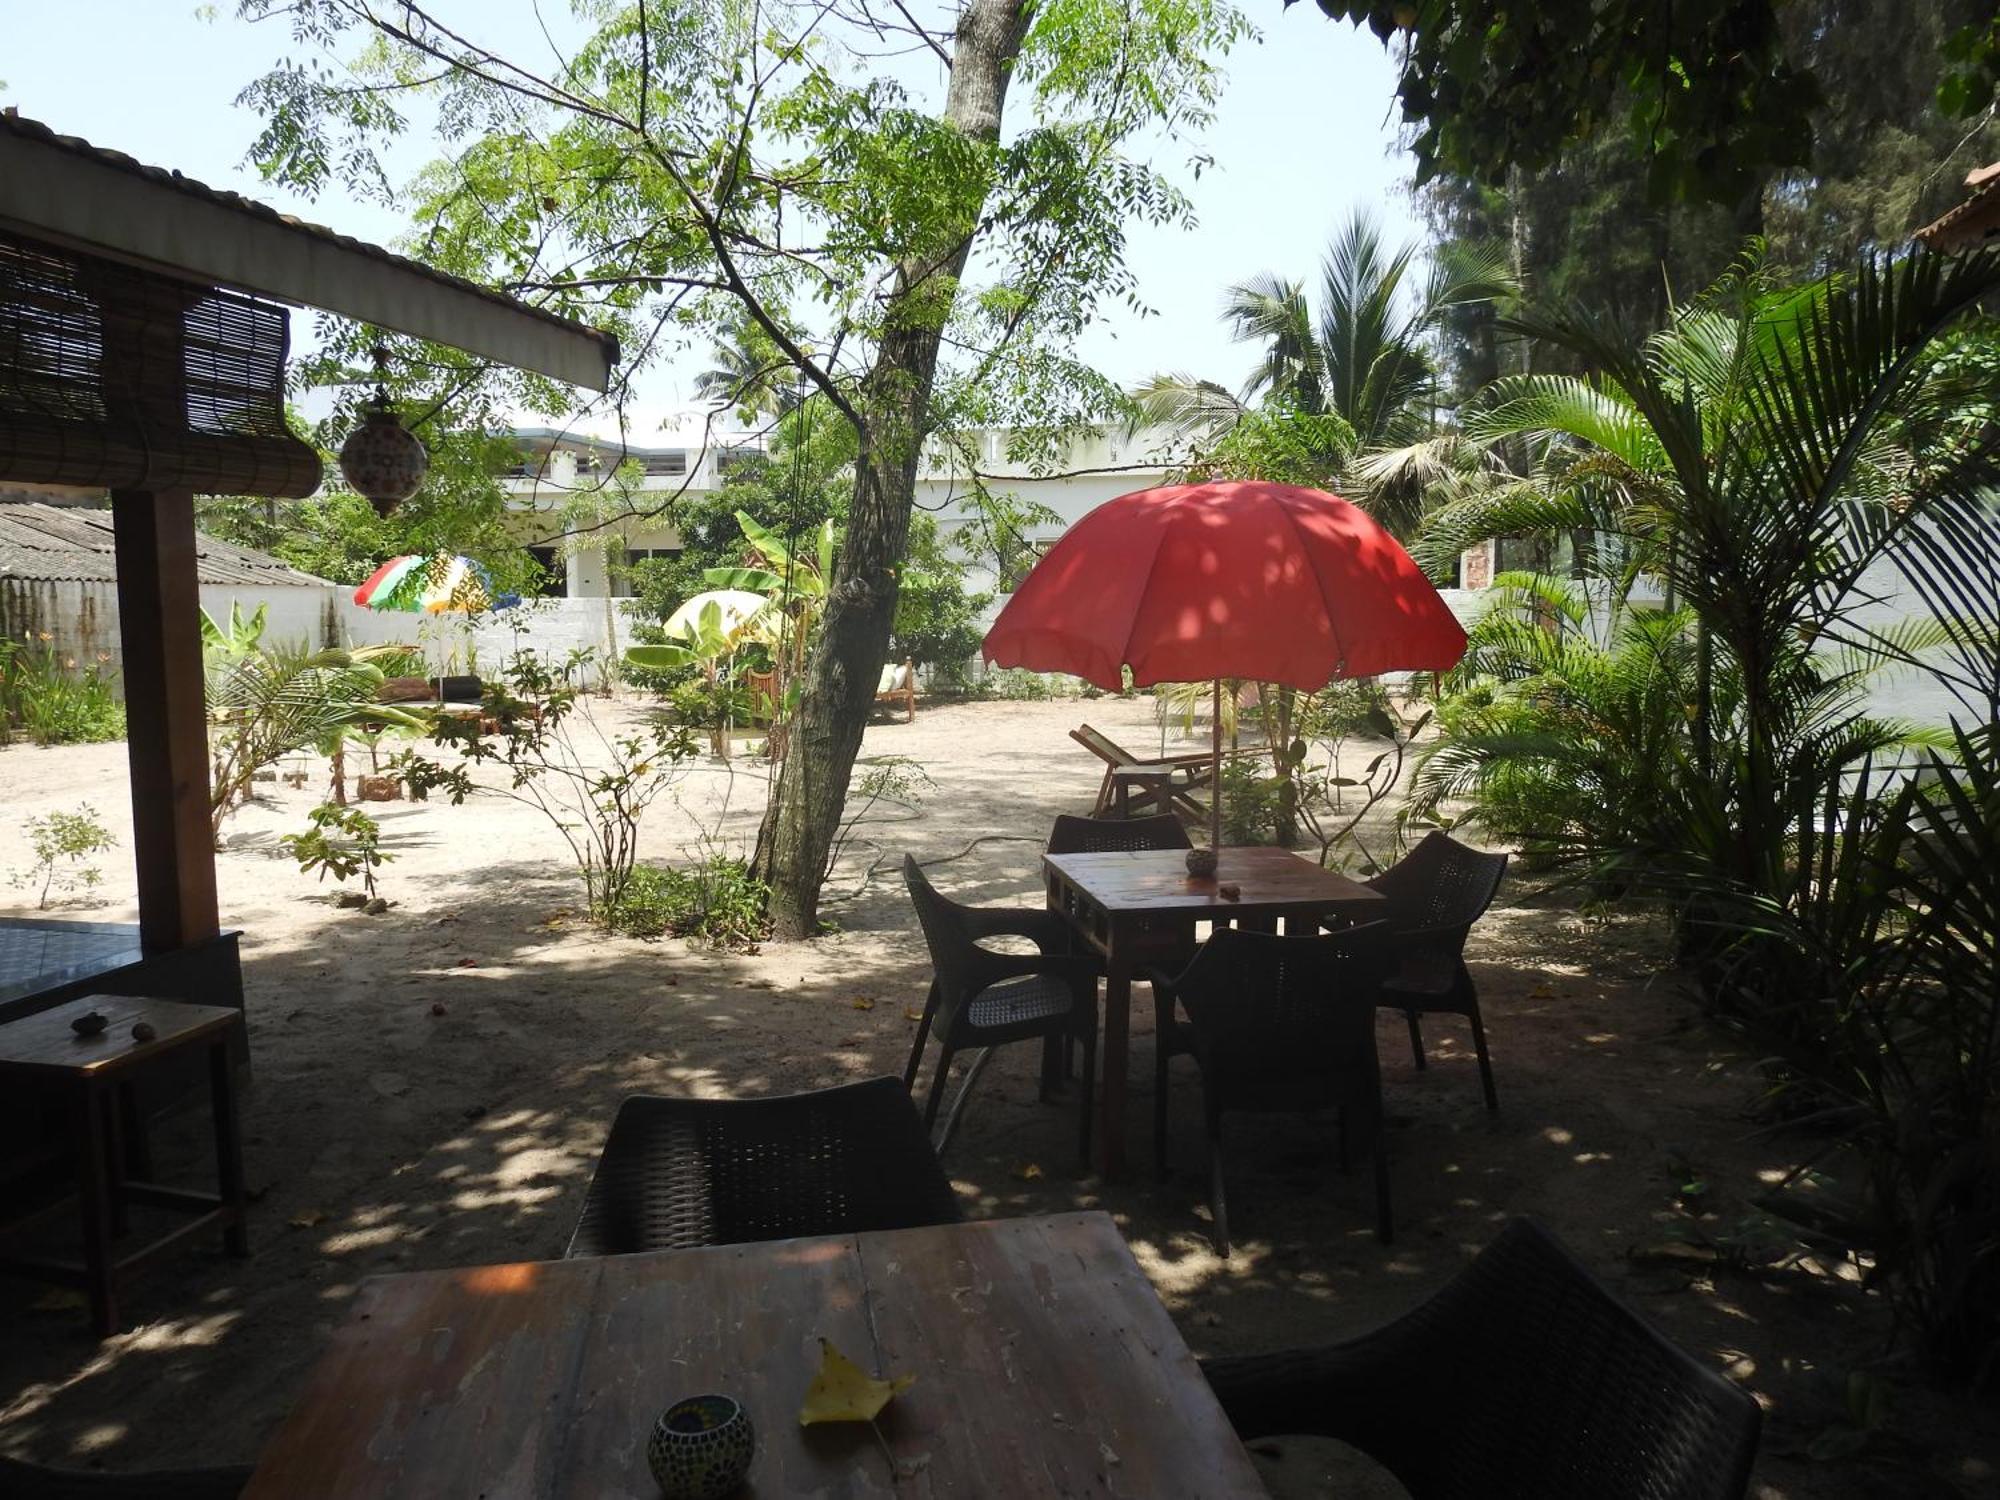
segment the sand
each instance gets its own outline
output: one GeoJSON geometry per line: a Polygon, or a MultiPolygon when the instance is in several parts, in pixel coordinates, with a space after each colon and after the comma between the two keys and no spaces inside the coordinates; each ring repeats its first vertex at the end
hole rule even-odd
{"type": "MultiPolygon", "coordinates": [[[[245,1121],[254,1257],[237,1263],[204,1244],[170,1255],[132,1282],[124,1334],[98,1345],[75,1306],[37,1286],[0,1279],[0,1451],[103,1468],[250,1460],[289,1407],[362,1278],[378,1273],[559,1255],[615,1105],[633,1091],[734,1095],[809,1088],[903,1069],[929,969],[893,860],[912,850],[951,895],[983,903],[1038,903],[1037,848],[1056,812],[1088,810],[1098,767],[1064,732],[1087,719],[1136,749],[1160,745],[1148,699],[927,705],[912,726],[884,719],[870,729],[864,755],[913,757],[936,783],[920,812],[878,807],[836,872],[832,936],[741,955],[605,936],[578,922],[580,891],[559,836],[537,813],[501,798],[383,805],[386,915],[342,911],[275,846],[318,798],[323,762],[305,790],[279,783],[231,819],[217,868],[224,924],[241,929],[254,1078],[245,1121]]],[[[1171,1175],[1157,1182],[1150,1167],[1150,1003],[1135,1004],[1129,1173],[1107,1184],[1074,1161],[1074,1101],[1037,1102],[1034,1047],[1010,1048],[984,1075],[946,1160],[970,1216],[1108,1209],[1196,1352],[1238,1352],[1352,1336],[1398,1314],[1438,1286],[1512,1214],[1535,1214],[1682,1346],[1754,1391],[1769,1413],[1754,1494],[1769,1498],[1992,1491],[2000,1455],[1994,1417],[1905,1384],[1892,1428],[1855,1459],[1813,1461],[1808,1446],[1842,1425],[1847,1372],[1876,1366],[1888,1330],[1883,1307],[1832,1266],[1759,1275],[1635,1258],[1690,1224],[1676,1190],[1696,1173],[1709,1230],[1731,1225],[1789,1148],[1758,1133],[1756,1060],[1702,1020],[1662,965],[1657,925],[1636,914],[1594,919],[1513,876],[1468,950],[1487,1016],[1503,1110],[1485,1112],[1465,1028],[1446,1017],[1431,1023],[1432,1066],[1414,1071],[1400,1019],[1381,1026],[1398,1236],[1387,1249],[1373,1239],[1368,1174],[1336,1172],[1326,1130],[1301,1118],[1247,1119],[1230,1127],[1232,1259],[1210,1248],[1197,1088],[1191,1063],[1175,1065],[1171,1175]]],[[[89,800],[121,838],[87,919],[133,918],[123,745],[0,749],[0,871],[25,866],[24,819],[89,800]]],[[[643,853],[663,860],[747,842],[763,802],[761,768],[703,763],[648,818],[643,853]]],[[[1351,1493],[1296,1445],[1273,1468],[1286,1493],[1351,1493]]],[[[199,1165],[200,1114],[164,1127],[161,1151],[199,1165]]],[[[33,897],[0,889],[18,914],[33,897]]]]}

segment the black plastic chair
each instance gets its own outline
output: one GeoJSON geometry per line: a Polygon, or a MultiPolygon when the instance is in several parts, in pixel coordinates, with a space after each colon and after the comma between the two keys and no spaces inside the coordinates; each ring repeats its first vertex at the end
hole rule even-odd
{"type": "Polygon", "coordinates": [[[1168,1059],[1181,1052],[1193,1054],[1200,1068],[1210,1160],[1211,1202],[1217,1252],[1226,1259],[1230,1253],[1224,1182],[1221,1119],[1225,1112],[1304,1112],[1331,1108],[1338,1111],[1341,1168],[1346,1170],[1349,1129],[1359,1130],[1371,1147],[1379,1237],[1386,1245],[1392,1238],[1389,1178],[1375,1034],[1376,990],[1388,962],[1377,923],[1331,936],[1281,936],[1222,927],[1211,934],[1179,977],[1153,976],[1156,1007],[1155,1148],[1158,1169],[1166,1174],[1168,1059]]]}
{"type": "Polygon", "coordinates": [[[1677,1347],[1603,1288],[1561,1243],[1533,1220],[1517,1219],[1435,1296],[1403,1318],[1351,1342],[1324,1348],[1205,1360],[1203,1370],[1242,1439],[1307,1434],[1335,1437],[1377,1458],[1419,1500],[1739,1500],[1747,1486],[1762,1416],[1754,1398],[1677,1347]]]}
{"type": "Polygon", "coordinates": [[[0,1495],[9,1500],[236,1500],[248,1486],[253,1471],[249,1465],[188,1470],[100,1473],[68,1469],[55,1469],[0,1456],[0,1495]]]}
{"type": "Polygon", "coordinates": [[[1167,814],[1128,819],[1089,817],[1065,814],[1057,816],[1046,846],[1046,853],[1053,854],[1161,850],[1186,850],[1192,846],[1186,829],[1178,817],[1167,814]]]}
{"type": "Polygon", "coordinates": [[[1458,1014],[1469,1020],[1488,1111],[1497,1111],[1498,1101],[1476,987],[1462,958],[1469,929],[1489,908],[1508,865],[1508,856],[1473,850],[1440,831],[1433,831],[1401,862],[1365,883],[1388,899],[1380,918],[1387,922],[1396,956],[1395,969],[1382,985],[1381,1005],[1405,1013],[1416,1069],[1427,1067],[1419,1017],[1427,1013],[1458,1014]]]}
{"type": "Polygon", "coordinates": [[[948,1144],[966,1100],[995,1046],[1037,1038],[1043,1039],[1042,1094],[1048,1097],[1068,1039],[1080,1043],[1083,1051],[1079,1152],[1088,1161],[1097,1036],[1096,959],[1066,951],[1070,936],[1067,922],[1057,912],[1030,908],[975,908],[953,902],[935,890],[911,856],[905,855],[903,870],[929,950],[935,973],[905,1073],[905,1087],[913,1090],[927,1039],[935,1027],[941,1052],[923,1112],[926,1130],[935,1123],[953,1055],[968,1047],[984,1049],[965,1080],[940,1138],[939,1152],[948,1144]],[[1001,953],[982,946],[979,939],[1004,935],[1028,937],[1040,951],[1034,954],[1001,953]]]}
{"type": "Polygon", "coordinates": [[[565,1255],[572,1258],[931,1225],[959,1221],[959,1206],[904,1089],[894,1077],[882,1078],[789,1096],[725,1100],[640,1096],[625,1099],[617,1112],[565,1255]]]}

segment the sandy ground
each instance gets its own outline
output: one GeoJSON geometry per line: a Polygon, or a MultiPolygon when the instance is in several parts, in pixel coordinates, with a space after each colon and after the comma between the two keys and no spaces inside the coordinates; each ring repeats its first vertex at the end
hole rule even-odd
{"type": "MultiPolygon", "coordinates": [[[[254,1079],[245,1125],[255,1257],[235,1263],[205,1245],[168,1256],[133,1282],[125,1334],[98,1345],[75,1307],[35,1286],[0,1279],[0,1449],[45,1460],[108,1467],[250,1460],[289,1406],[360,1281],[373,1273],[559,1255],[616,1102],[633,1091],[755,1095],[902,1070],[929,972],[907,900],[888,861],[859,894],[828,904],[834,936],[730,956],[598,935],[573,920],[579,894],[557,834],[533,812],[498,798],[381,807],[393,910],[375,918],[339,909],[274,846],[318,796],[283,786],[233,818],[218,866],[224,922],[242,930],[254,1079]]],[[[1338,1174],[1323,1130],[1296,1118],[1249,1119],[1231,1129],[1232,1260],[1217,1259],[1206,1234],[1204,1155],[1192,1064],[1176,1068],[1171,1176],[1158,1183],[1149,1168],[1150,1004],[1136,1004],[1129,1128],[1135,1170],[1108,1184],[1074,1164],[1074,1104],[1036,1102],[1034,1047],[1013,1048],[987,1071],[946,1162],[973,1217],[1107,1208],[1197,1352],[1235,1352],[1341,1338],[1384,1322],[1436,1288],[1513,1214],[1536,1214],[1682,1345],[1753,1390],[1769,1412],[1755,1491],[1761,1498],[1996,1493],[1995,1414],[1902,1383],[1891,1423],[1854,1458],[1815,1461],[1808,1450],[1841,1433],[1848,1372],[1877,1365],[1887,1330],[1880,1304],[1837,1276],[1661,1266],[1641,1255],[1687,1222],[1676,1187],[1698,1173],[1711,1226],[1730,1224],[1787,1148],[1758,1134],[1754,1059],[1702,1023],[1659,964],[1657,930],[1638,917],[1596,921],[1512,878],[1468,950],[1488,1018],[1503,1111],[1486,1115],[1464,1028],[1434,1022],[1432,1067],[1414,1072],[1399,1020],[1382,1026],[1398,1237],[1386,1250],[1372,1238],[1367,1173],[1338,1174]]],[[[1098,769],[1064,732],[1087,719],[1137,749],[1159,743],[1147,700],[927,706],[914,725],[878,722],[863,753],[915,757],[937,782],[922,813],[868,823],[834,883],[851,892],[874,855],[913,850],[951,894],[978,902],[1038,902],[1036,847],[1056,812],[1088,810],[1098,769]]],[[[91,919],[131,917],[123,746],[0,750],[0,872],[26,864],[23,819],[88,799],[121,835],[91,919]]],[[[764,792],[756,769],[690,771],[679,795],[730,840],[750,837],[764,792]]],[[[648,857],[681,858],[695,842],[696,816],[663,801],[645,830],[648,857]]],[[[1280,1463],[1286,1492],[1355,1494],[1297,1446],[1280,1463]]],[[[169,1125],[162,1153],[198,1161],[199,1118],[169,1125]]]]}

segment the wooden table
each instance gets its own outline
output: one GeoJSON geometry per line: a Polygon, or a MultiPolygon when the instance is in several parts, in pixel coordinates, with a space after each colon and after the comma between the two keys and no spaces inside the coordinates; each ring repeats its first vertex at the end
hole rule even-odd
{"type": "Polygon", "coordinates": [[[105,1337],[117,1330],[116,1286],[121,1276],[174,1243],[213,1226],[223,1227],[225,1247],[235,1255],[247,1255],[241,1155],[229,1051],[243,1020],[240,1010],[157,999],[93,995],[0,1025],[0,1089],[37,1088],[68,1097],[77,1158],[84,1255],[81,1263],[18,1255],[0,1256],[1,1269],[88,1290],[97,1332],[105,1337]],[[219,1192],[202,1193],[129,1179],[128,1164],[145,1170],[133,1085],[139,1074],[193,1045],[207,1046],[219,1192]],[[113,1238],[123,1233],[128,1203],[169,1209],[191,1215],[169,1232],[113,1257],[113,1238]],[[69,1022],[94,1010],[104,1014],[109,1024],[93,1037],[78,1036],[69,1022]],[[140,1021],[153,1027],[154,1039],[138,1042],[131,1032],[140,1021]]]}
{"type": "Polygon", "coordinates": [[[1367,908],[1384,901],[1375,891],[1290,851],[1267,847],[1221,848],[1216,876],[1198,878],[1187,873],[1184,851],[1172,850],[1043,855],[1048,905],[1063,914],[1086,943],[1103,957],[1107,969],[1099,1141],[1101,1168],[1110,1175],[1124,1163],[1131,982],[1144,964],[1184,958],[1194,945],[1197,924],[1218,922],[1267,930],[1317,932],[1322,918],[1337,913],[1365,919],[1367,908]],[[1225,883],[1239,887],[1239,900],[1225,900],[1218,890],[1225,883]]]}
{"type": "Polygon", "coordinates": [[[644,1452],[654,1418],[673,1401],[709,1391],[734,1396],[751,1415],[758,1442],[746,1496],[842,1495],[1227,1497],[1265,1494],[1254,1469],[1177,1331],[1107,1215],[1085,1213],[633,1255],[404,1274],[368,1280],[296,1408],[266,1449],[244,1500],[327,1500],[368,1495],[658,1500],[644,1452]],[[899,1483],[874,1433],[860,1423],[800,1427],[796,1415],[819,1362],[820,1335],[874,1373],[917,1376],[878,1421],[903,1473],[899,1483]]]}

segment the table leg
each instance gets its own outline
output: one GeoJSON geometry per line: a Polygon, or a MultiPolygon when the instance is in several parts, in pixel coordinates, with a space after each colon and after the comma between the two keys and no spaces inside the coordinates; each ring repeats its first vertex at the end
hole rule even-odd
{"type": "Polygon", "coordinates": [[[83,1254],[94,1326],[99,1338],[107,1338],[117,1331],[117,1312],[110,1251],[109,1143],[98,1089],[86,1082],[77,1087],[77,1144],[80,1155],[79,1184],[83,1254]]]}
{"type": "Polygon", "coordinates": [[[110,1214],[110,1231],[114,1240],[124,1238],[129,1228],[128,1206],[122,1185],[133,1175],[129,1169],[128,1140],[125,1129],[124,1088],[119,1087],[100,1091],[98,1106],[102,1113],[107,1148],[106,1161],[107,1192],[110,1214]]]}
{"type": "Polygon", "coordinates": [[[1132,966],[1114,941],[1106,962],[1105,1009],[1101,1051],[1103,1056],[1098,1139],[1101,1170],[1107,1178],[1116,1175],[1123,1167],[1125,1155],[1125,1120],[1129,1055],[1129,1031],[1132,966]]]}
{"type": "Polygon", "coordinates": [[[245,1210],[244,1183],[234,1086],[226,1035],[210,1048],[210,1063],[213,1121],[216,1142],[219,1197],[232,1214],[225,1231],[225,1248],[230,1254],[241,1257],[249,1254],[245,1210]]]}
{"type": "Polygon", "coordinates": [[[124,1151],[124,1171],[128,1178],[144,1182],[154,1181],[154,1169],[145,1120],[139,1107],[137,1090],[129,1080],[117,1085],[118,1108],[124,1151]]]}

